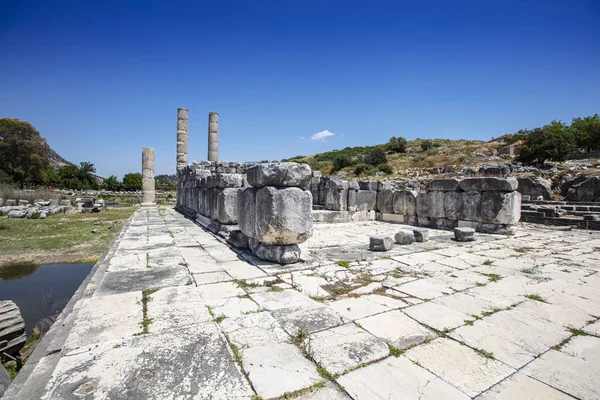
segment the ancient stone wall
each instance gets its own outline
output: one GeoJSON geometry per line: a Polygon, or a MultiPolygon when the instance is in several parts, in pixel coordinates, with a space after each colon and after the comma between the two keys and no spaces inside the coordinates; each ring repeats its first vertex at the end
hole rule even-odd
{"type": "MultiPolygon", "coordinates": [[[[394,188],[392,182],[344,180],[336,177],[324,177],[314,173],[310,185],[315,209],[327,210],[359,215],[366,219],[376,219],[444,229],[451,229],[457,226],[467,226],[475,228],[481,232],[496,232],[505,230],[520,219],[521,194],[516,191],[518,183],[515,178],[478,178],[433,180],[428,185],[427,190],[419,191],[394,188]]],[[[321,213],[316,211],[316,220],[336,222],[336,214],[321,213]]]]}
{"type": "Polygon", "coordinates": [[[296,262],[300,256],[300,250],[297,245],[312,236],[312,195],[307,189],[311,176],[311,171],[307,164],[286,163],[268,164],[245,164],[215,161],[201,161],[184,168],[178,174],[178,209],[197,220],[209,229],[225,238],[236,247],[249,248],[260,259],[282,263],[296,262]]]}

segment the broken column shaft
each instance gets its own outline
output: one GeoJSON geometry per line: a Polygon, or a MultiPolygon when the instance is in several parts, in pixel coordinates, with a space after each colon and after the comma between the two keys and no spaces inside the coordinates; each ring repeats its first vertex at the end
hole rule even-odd
{"type": "Polygon", "coordinates": [[[179,171],[188,165],[188,109],[184,108],[178,108],[177,117],[177,171],[179,171]]]}
{"type": "Polygon", "coordinates": [[[208,137],[208,161],[218,161],[218,112],[209,112],[208,137]]]}
{"type": "Polygon", "coordinates": [[[142,148],[142,206],[155,206],[155,181],[154,177],[155,167],[155,163],[154,148],[142,148]]]}

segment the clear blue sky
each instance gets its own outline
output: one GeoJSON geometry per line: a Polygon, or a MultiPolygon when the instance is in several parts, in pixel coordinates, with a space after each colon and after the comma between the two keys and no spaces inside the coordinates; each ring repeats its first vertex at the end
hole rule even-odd
{"type": "Polygon", "coordinates": [[[0,116],[30,121],[58,153],[72,162],[92,161],[101,176],[141,171],[141,147],[155,147],[157,173],[175,172],[176,107],[190,108],[190,161],[206,158],[207,112],[220,112],[220,159],[240,161],[283,158],[350,146],[384,143],[392,136],[486,140],[522,128],[539,126],[553,119],[566,120],[600,112],[600,0],[495,1],[279,1],[75,1],[2,1],[0,7],[0,116]],[[335,134],[322,140],[311,140],[312,135],[326,130],[335,134]]]}

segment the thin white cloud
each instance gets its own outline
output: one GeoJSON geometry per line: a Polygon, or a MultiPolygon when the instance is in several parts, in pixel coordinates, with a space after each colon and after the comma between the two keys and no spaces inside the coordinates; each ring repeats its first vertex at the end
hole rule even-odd
{"type": "Polygon", "coordinates": [[[325,141],[325,138],[336,135],[334,133],[327,130],[325,130],[314,134],[311,136],[311,140],[320,141],[325,141]]]}
{"type": "Polygon", "coordinates": [[[303,136],[298,136],[298,139],[303,140],[306,138],[303,136]]]}

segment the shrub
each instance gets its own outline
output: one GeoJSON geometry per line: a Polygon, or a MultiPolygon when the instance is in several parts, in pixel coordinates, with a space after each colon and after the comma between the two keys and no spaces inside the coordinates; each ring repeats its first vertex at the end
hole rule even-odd
{"type": "Polygon", "coordinates": [[[422,151],[426,151],[432,148],[433,146],[433,142],[430,140],[426,139],[421,142],[421,147],[422,151]]]}
{"type": "Polygon", "coordinates": [[[342,169],[346,167],[352,166],[353,163],[351,158],[349,156],[345,155],[339,155],[333,160],[332,173],[333,173],[342,169]]]}
{"type": "Polygon", "coordinates": [[[41,214],[41,212],[33,212],[30,214],[30,218],[33,219],[39,219],[39,218],[41,214]]]}
{"type": "Polygon", "coordinates": [[[556,161],[564,161],[570,153],[576,150],[576,145],[574,136],[568,130],[564,124],[559,121],[553,121],[541,128],[535,128],[527,132],[524,139],[525,143],[521,146],[517,160],[526,163],[531,163],[536,162],[542,163],[547,160],[556,161]]]}
{"type": "Polygon", "coordinates": [[[374,166],[382,164],[387,164],[388,161],[384,150],[380,148],[376,148],[367,153],[364,157],[364,162],[369,165],[374,166]]]}
{"type": "Polygon", "coordinates": [[[370,165],[366,164],[360,164],[354,169],[354,173],[357,177],[358,176],[365,174],[368,174],[372,169],[372,167],[370,165]]]}
{"type": "Polygon", "coordinates": [[[388,164],[381,164],[377,166],[377,170],[383,172],[388,175],[393,173],[393,168],[388,164]]]}
{"type": "Polygon", "coordinates": [[[402,153],[406,152],[406,148],[407,142],[405,138],[401,137],[396,138],[395,136],[391,138],[390,139],[387,145],[387,149],[392,152],[397,153],[402,153]]]}

